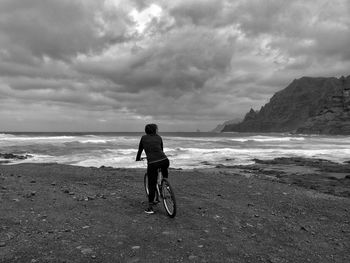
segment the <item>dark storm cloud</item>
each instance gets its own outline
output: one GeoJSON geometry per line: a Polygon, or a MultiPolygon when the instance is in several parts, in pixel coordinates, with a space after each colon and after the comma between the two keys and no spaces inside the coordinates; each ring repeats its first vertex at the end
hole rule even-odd
{"type": "Polygon", "coordinates": [[[205,1],[198,0],[193,1],[184,1],[180,2],[180,4],[170,7],[169,11],[171,15],[175,18],[178,25],[186,25],[191,24],[207,26],[210,25],[214,25],[219,22],[222,17],[223,7],[223,2],[225,2],[221,0],[215,1],[211,1],[203,0],[205,1]]]}
{"type": "Polygon", "coordinates": [[[47,56],[54,59],[70,60],[79,53],[96,52],[107,46],[112,42],[121,39],[125,36],[125,31],[128,20],[126,14],[120,13],[111,14],[107,11],[103,10],[103,1],[77,1],[63,0],[59,1],[49,0],[35,0],[29,1],[5,0],[1,2],[0,15],[0,30],[1,32],[0,43],[8,47],[9,56],[17,56],[16,50],[22,49],[28,52],[24,57],[29,56],[40,57],[47,56]],[[113,30],[108,28],[104,21],[99,20],[99,13],[105,11],[109,21],[113,26],[113,30]]]}
{"type": "MultiPolygon", "coordinates": [[[[323,58],[327,59],[332,56],[336,59],[347,61],[349,58],[350,31],[349,12],[349,2],[340,0],[332,1],[327,0],[311,1],[278,1],[274,0],[264,1],[255,0],[251,1],[243,1],[235,11],[235,19],[244,33],[252,39],[260,35],[270,37],[269,46],[274,49],[279,50],[291,57],[307,56],[307,59],[320,62],[323,58]]],[[[305,63],[305,68],[310,65],[305,63]]]]}
{"type": "Polygon", "coordinates": [[[212,31],[199,30],[193,27],[171,33],[164,39],[159,38],[160,43],[154,43],[154,45],[148,48],[140,48],[139,51],[127,53],[127,60],[121,60],[117,58],[109,60],[91,61],[85,61],[77,64],[77,70],[93,75],[98,74],[113,81],[123,91],[136,92],[146,89],[156,89],[164,94],[177,96],[183,91],[192,91],[203,87],[206,81],[220,73],[225,72],[229,68],[233,50],[232,41],[225,36],[220,36],[212,31]],[[187,37],[191,34],[191,38],[187,37]]]}
{"type": "MultiPolygon", "coordinates": [[[[17,0],[0,0],[0,96],[2,113],[14,115],[20,124],[37,120],[40,125],[52,117],[60,121],[63,128],[73,124],[94,128],[112,122],[117,119],[133,128],[132,122],[142,122],[146,120],[160,120],[171,128],[170,119],[181,129],[192,129],[197,126],[203,129],[209,129],[222,120],[240,117],[252,107],[259,109],[277,91],[285,87],[294,79],[305,75],[316,76],[337,76],[350,74],[350,2],[345,0],[291,1],[269,0],[230,1],[226,0],[179,0],[173,1],[151,0],[138,1],[108,0],[101,1],[89,0],[62,1],[46,0],[21,1],[17,0]]],[[[11,119],[7,115],[2,121],[11,119]]]]}

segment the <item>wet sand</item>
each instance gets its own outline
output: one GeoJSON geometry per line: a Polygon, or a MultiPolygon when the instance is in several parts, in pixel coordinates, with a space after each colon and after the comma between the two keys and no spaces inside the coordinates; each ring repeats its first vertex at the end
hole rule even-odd
{"type": "Polygon", "coordinates": [[[162,206],[158,205],[155,215],[147,215],[143,211],[146,205],[143,184],[143,169],[88,168],[55,164],[34,164],[0,165],[0,262],[350,262],[350,219],[349,176],[345,166],[337,170],[325,171],[324,165],[290,161],[261,162],[251,166],[239,167],[219,167],[214,169],[180,170],[170,170],[170,179],[178,201],[178,214],[173,220],[167,217],[162,206]]]}

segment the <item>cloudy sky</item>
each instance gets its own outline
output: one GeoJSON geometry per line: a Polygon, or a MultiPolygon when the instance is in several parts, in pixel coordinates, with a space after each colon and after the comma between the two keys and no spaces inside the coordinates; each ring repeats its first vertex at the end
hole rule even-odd
{"type": "Polygon", "coordinates": [[[154,122],[159,124],[161,131],[181,131],[210,130],[223,121],[243,116],[252,107],[258,110],[277,91],[287,86],[293,79],[305,76],[338,76],[350,74],[350,0],[149,0],[104,0],[0,0],[0,131],[142,131],[145,123],[154,122]]]}

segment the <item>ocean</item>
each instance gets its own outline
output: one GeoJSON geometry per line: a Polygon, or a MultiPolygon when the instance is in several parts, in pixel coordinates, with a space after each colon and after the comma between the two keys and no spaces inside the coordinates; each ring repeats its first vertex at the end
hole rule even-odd
{"type": "MultiPolygon", "coordinates": [[[[263,159],[272,159],[278,157],[296,157],[321,158],[341,163],[350,160],[350,136],[295,135],[283,133],[260,134],[252,133],[213,133],[198,132],[194,133],[160,133],[163,139],[165,152],[170,159],[171,167],[187,169],[200,168],[212,168],[219,164],[228,165],[252,164],[254,158],[263,159]]],[[[25,160],[15,160],[10,163],[58,163],[91,167],[109,166],[117,168],[145,168],[146,164],[142,162],[135,162],[138,145],[142,133],[133,133],[0,133],[0,153],[28,154],[33,156],[25,160]]]]}

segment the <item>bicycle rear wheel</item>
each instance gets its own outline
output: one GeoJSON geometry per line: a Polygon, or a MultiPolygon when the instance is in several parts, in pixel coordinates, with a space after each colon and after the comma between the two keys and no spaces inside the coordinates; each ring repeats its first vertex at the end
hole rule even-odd
{"type": "Polygon", "coordinates": [[[164,178],[163,179],[161,185],[161,189],[162,201],[165,209],[169,217],[174,218],[176,214],[176,201],[174,193],[170,184],[168,180],[164,178]]]}

